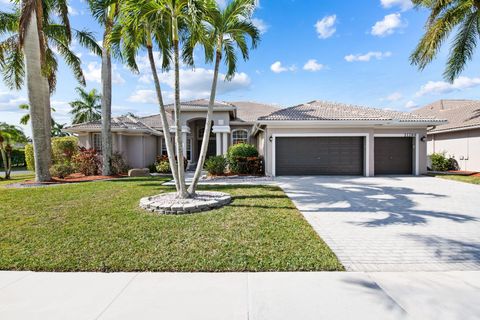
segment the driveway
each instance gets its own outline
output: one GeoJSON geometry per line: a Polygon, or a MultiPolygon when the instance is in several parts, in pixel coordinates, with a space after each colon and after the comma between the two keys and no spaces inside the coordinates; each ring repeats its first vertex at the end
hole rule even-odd
{"type": "Polygon", "coordinates": [[[457,271],[480,270],[480,186],[430,177],[280,177],[277,181],[312,226],[337,255],[348,271],[457,271]]]}

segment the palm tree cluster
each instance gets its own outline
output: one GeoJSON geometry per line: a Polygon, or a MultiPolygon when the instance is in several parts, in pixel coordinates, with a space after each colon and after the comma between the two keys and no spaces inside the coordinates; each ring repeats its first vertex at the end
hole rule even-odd
{"type": "Polygon", "coordinates": [[[111,60],[112,56],[122,61],[135,72],[139,72],[136,59],[140,52],[147,52],[155,87],[168,155],[179,197],[190,197],[195,195],[195,190],[199,180],[207,152],[220,66],[223,61],[226,65],[226,80],[231,80],[235,75],[239,52],[246,61],[249,57],[248,38],[252,48],[256,47],[261,33],[253,24],[251,18],[256,6],[256,0],[230,0],[225,8],[220,8],[215,0],[89,0],[92,15],[103,27],[102,47],[98,46],[91,33],[71,28],[68,16],[68,9],[66,0],[15,0],[13,13],[0,13],[0,35],[8,35],[0,44],[0,69],[6,83],[12,88],[18,89],[22,87],[26,77],[29,99],[29,109],[33,135],[36,175],[37,182],[50,180],[48,169],[50,162],[49,156],[51,120],[50,94],[54,91],[56,83],[57,61],[53,48],[62,56],[81,85],[85,85],[80,60],[69,48],[72,38],[76,38],[79,43],[102,57],[101,81],[102,85],[101,95],[94,90],[87,92],[80,87],[76,89],[80,99],[71,103],[73,123],[102,119],[102,140],[103,174],[109,174],[112,151],[111,122],[112,74],[111,60]],[[206,63],[214,63],[214,72],[206,121],[206,128],[200,154],[200,158],[193,183],[187,189],[184,173],[184,161],[175,161],[183,157],[182,130],[180,122],[180,63],[193,68],[195,64],[193,51],[198,46],[202,47],[206,63]],[[167,118],[158,72],[174,71],[175,84],[173,137],[167,118]],[[155,51],[160,51],[161,66],[156,66],[155,51]]]}
{"type": "Polygon", "coordinates": [[[5,174],[4,179],[10,179],[11,172],[12,168],[12,158],[13,144],[18,143],[24,143],[28,141],[26,137],[21,129],[15,126],[2,122],[0,122],[0,154],[2,161],[4,169],[5,174]]]}

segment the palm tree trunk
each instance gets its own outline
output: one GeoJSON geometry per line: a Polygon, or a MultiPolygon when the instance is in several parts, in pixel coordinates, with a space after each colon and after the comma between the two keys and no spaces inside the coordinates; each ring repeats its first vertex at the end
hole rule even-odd
{"type": "Polygon", "coordinates": [[[46,157],[49,164],[50,166],[52,163],[52,152],[51,141],[52,119],[51,113],[50,92],[50,87],[47,79],[43,84],[44,95],[45,99],[45,126],[46,140],[46,144],[47,150],[45,156],[46,157]]]}
{"type": "Polygon", "coordinates": [[[12,150],[11,146],[7,145],[8,151],[7,149],[6,155],[5,174],[5,179],[8,180],[11,178],[12,164],[12,150]]]}
{"type": "Polygon", "coordinates": [[[35,163],[35,173],[37,182],[45,182],[51,180],[49,169],[49,150],[46,130],[45,119],[46,98],[45,97],[44,83],[49,83],[42,72],[40,46],[36,15],[32,14],[25,34],[24,51],[27,76],[27,83],[32,131],[35,163]]]}
{"type": "Polygon", "coordinates": [[[193,180],[189,187],[188,192],[192,195],[194,195],[202,172],[208,148],[210,137],[210,133],[212,125],[213,117],[213,110],[216,94],[218,79],[219,67],[221,60],[222,56],[221,51],[221,45],[216,53],[216,57],[214,69],[214,75],[212,83],[210,98],[209,103],[205,125],[205,128],[199,157],[193,180]]]}
{"type": "Polygon", "coordinates": [[[170,129],[167,119],[160,83],[158,76],[154,59],[153,51],[151,45],[147,45],[147,50],[152,73],[154,80],[158,102],[159,103],[160,115],[164,136],[164,140],[166,144],[169,161],[177,192],[179,192],[179,178],[177,164],[175,158],[175,154],[174,149],[171,138],[170,129]]]}
{"type": "Polygon", "coordinates": [[[111,120],[111,110],[112,88],[112,75],[111,56],[106,43],[105,39],[111,28],[111,21],[107,21],[102,50],[102,68],[101,72],[102,92],[101,111],[102,109],[102,151],[103,167],[102,173],[107,176],[112,174],[111,158],[112,156],[112,143],[111,120]]]}
{"type": "Polygon", "coordinates": [[[7,156],[4,148],[3,147],[3,143],[0,142],[0,152],[2,159],[5,175],[5,179],[9,179],[9,176],[7,167],[7,156]]]}
{"type": "Polygon", "coordinates": [[[185,177],[184,159],[183,155],[182,134],[182,127],[180,121],[180,96],[179,53],[179,47],[178,34],[177,29],[174,30],[176,36],[173,41],[174,51],[175,87],[174,112],[176,134],[175,137],[176,148],[178,169],[179,185],[178,198],[188,198],[189,196],[186,188],[185,177]]]}

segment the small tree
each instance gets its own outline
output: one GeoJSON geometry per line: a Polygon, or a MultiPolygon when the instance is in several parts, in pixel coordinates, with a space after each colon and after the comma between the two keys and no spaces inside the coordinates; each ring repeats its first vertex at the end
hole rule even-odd
{"type": "Polygon", "coordinates": [[[11,179],[12,161],[13,144],[18,143],[23,143],[28,141],[26,137],[21,129],[15,126],[2,122],[0,125],[0,151],[4,167],[5,179],[11,179]]]}

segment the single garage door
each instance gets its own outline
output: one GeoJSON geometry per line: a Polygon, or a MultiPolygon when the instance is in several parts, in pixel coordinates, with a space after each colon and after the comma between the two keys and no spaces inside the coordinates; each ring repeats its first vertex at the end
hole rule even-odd
{"type": "Polygon", "coordinates": [[[364,137],[278,137],[276,140],[275,162],[276,160],[276,175],[363,175],[364,169],[364,137]]]}
{"type": "Polygon", "coordinates": [[[401,174],[413,174],[413,138],[395,137],[376,137],[374,149],[375,151],[375,175],[401,174]]]}

